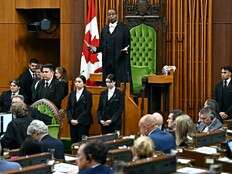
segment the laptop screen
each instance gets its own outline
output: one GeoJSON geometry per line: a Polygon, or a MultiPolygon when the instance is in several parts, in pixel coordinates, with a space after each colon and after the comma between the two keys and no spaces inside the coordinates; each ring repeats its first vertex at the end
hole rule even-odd
{"type": "Polygon", "coordinates": [[[13,118],[11,113],[0,113],[0,134],[4,134],[2,133],[6,132],[6,131],[8,124],[12,121],[12,117],[13,118]]]}

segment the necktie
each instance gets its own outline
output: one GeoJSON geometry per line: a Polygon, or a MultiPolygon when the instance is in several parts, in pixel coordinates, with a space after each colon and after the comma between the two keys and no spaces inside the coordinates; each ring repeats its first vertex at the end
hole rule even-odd
{"type": "Polygon", "coordinates": [[[46,80],[45,82],[45,88],[49,87],[48,86],[48,82],[46,80]]]}
{"type": "Polygon", "coordinates": [[[36,77],[35,73],[33,73],[32,76],[33,79],[37,78],[36,77]]]}
{"type": "Polygon", "coordinates": [[[222,86],[227,87],[227,82],[228,81],[224,80],[224,85],[222,86]]]}

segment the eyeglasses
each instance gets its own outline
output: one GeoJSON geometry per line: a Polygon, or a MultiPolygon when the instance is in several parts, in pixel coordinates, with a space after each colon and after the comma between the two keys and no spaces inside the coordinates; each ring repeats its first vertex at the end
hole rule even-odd
{"type": "Polygon", "coordinates": [[[228,72],[221,72],[221,74],[226,74],[228,72]]]}

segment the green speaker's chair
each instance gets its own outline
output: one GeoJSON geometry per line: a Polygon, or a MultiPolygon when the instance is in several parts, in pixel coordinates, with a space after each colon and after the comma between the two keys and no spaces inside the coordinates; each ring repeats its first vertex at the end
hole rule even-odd
{"type": "Polygon", "coordinates": [[[156,72],[156,33],[155,29],[149,26],[144,24],[139,24],[141,25],[136,26],[131,29],[130,28],[131,42],[131,48],[130,57],[131,67],[132,81],[133,93],[136,94],[140,94],[142,90],[142,78],[145,76],[156,72]]]}
{"type": "Polygon", "coordinates": [[[57,107],[50,101],[46,99],[40,99],[32,104],[31,106],[37,109],[42,113],[47,115],[47,116],[52,118],[52,122],[51,125],[48,125],[48,129],[49,135],[50,135],[55,138],[58,138],[59,134],[59,131],[62,124],[63,112],[63,110],[61,110],[59,111],[57,107]]]}

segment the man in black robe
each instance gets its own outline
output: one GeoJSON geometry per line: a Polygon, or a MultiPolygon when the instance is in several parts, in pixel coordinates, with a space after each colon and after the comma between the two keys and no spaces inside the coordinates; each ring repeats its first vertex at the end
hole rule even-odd
{"type": "Polygon", "coordinates": [[[91,45],[87,45],[92,53],[102,52],[102,63],[103,79],[106,79],[107,75],[110,74],[114,74],[117,82],[126,82],[130,81],[130,63],[129,52],[130,38],[130,34],[128,28],[122,23],[118,21],[117,20],[117,14],[115,9],[112,9],[108,10],[108,20],[109,24],[104,27],[101,33],[100,47],[99,45],[98,49],[91,45]]]}

